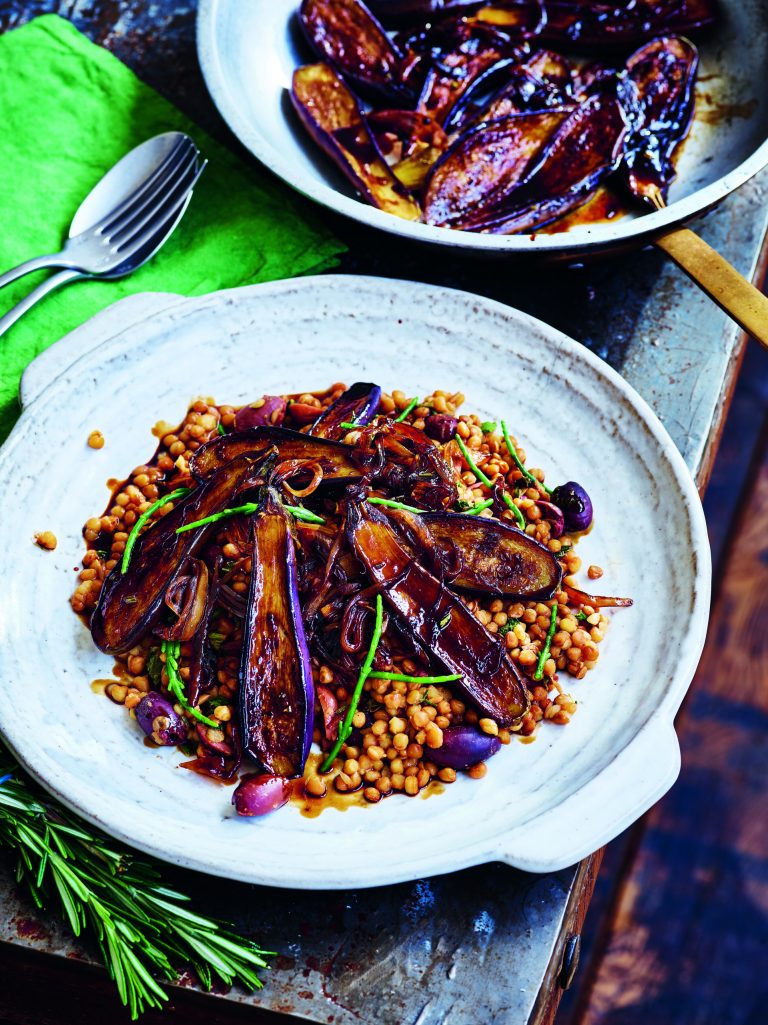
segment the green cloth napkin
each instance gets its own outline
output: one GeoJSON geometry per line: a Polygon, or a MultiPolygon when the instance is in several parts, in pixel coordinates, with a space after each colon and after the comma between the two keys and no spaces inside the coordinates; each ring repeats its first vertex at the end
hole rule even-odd
{"type": "MultiPolygon", "coordinates": [[[[219,289],[318,271],[331,266],[344,247],[322,227],[304,202],[264,174],[245,165],[146,85],[110,53],[92,43],[65,20],[48,14],[0,37],[0,272],[27,258],[60,250],[79,203],[110,166],[139,142],[169,129],[189,132],[209,162],[180,226],[154,259],[131,276],[116,282],[85,281],[73,283],[43,300],[0,339],[0,442],[6,437],[18,414],[17,390],[21,373],[28,363],[54,341],[118,299],[141,291],[168,291],[193,296],[219,289]]],[[[8,310],[48,273],[30,275],[0,291],[0,311],[8,310]]]]}

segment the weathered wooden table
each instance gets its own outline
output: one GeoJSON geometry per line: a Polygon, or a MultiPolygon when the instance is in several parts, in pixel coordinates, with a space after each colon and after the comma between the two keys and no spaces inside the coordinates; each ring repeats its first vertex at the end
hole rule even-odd
{"type": "MultiPolygon", "coordinates": [[[[531,876],[497,864],[388,888],[334,893],[308,893],[249,887],[174,870],[172,881],[199,896],[201,908],[214,910],[280,953],[263,991],[251,996],[236,990],[207,996],[190,992],[189,984],[173,987],[171,1010],[188,1021],[312,1022],[336,1025],[519,1025],[549,1023],[578,960],[578,937],[602,856],[599,852],[575,867],[546,876],[531,876]]],[[[329,225],[350,244],[344,270],[439,282],[481,293],[522,308],[572,335],[614,366],[649,401],[671,434],[702,490],[705,486],[745,341],[736,327],[657,251],[645,251],[582,268],[531,268],[500,262],[465,262],[393,242],[328,216],[329,225]]],[[[0,856],[0,1023],[123,1021],[111,987],[89,947],[74,943],[55,921],[34,913],[24,894],[15,890],[8,866],[0,856]]],[[[193,118],[237,149],[206,94],[195,57],[194,5],[178,0],[59,0],[0,0],[0,31],[54,9],[111,50],[193,118]]],[[[693,226],[753,281],[761,278],[768,219],[768,174],[763,175],[693,226]]]]}

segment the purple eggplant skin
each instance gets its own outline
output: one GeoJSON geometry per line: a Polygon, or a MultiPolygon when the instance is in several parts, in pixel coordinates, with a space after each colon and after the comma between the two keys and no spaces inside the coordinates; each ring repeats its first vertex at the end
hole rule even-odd
{"type": "Polygon", "coordinates": [[[593,507],[590,497],[584,488],[576,482],[570,481],[555,488],[550,497],[555,505],[562,511],[565,530],[572,532],[580,532],[588,529],[591,525],[593,517],[593,507]]]}
{"type": "Polygon", "coordinates": [[[291,781],[283,777],[267,774],[250,774],[242,777],[233,794],[232,803],[240,817],[259,817],[279,809],[288,802],[292,791],[291,781]]]}
{"type": "Polygon", "coordinates": [[[367,7],[358,0],[303,0],[299,10],[299,21],[307,40],[322,61],[327,62],[348,81],[373,98],[382,98],[402,106],[414,99],[402,81],[402,56],[384,29],[367,7]]]}
{"type": "Polygon", "coordinates": [[[426,182],[424,201],[425,220],[430,224],[455,228],[464,228],[479,220],[483,213],[501,207],[507,194],[513,194],[529,175],[532,168],[573,112],[573,107],[563,107],[533,113],[513,114],[499,120],[478,126],[459,137],[434,166],[426,182]]]}
{"type": "Polygon", "coordinates": [[[644,43],[664,33],[687,33],[713,25],[717,20],[717,0],[636,0],[632,3],[598,2],[594,0],[545,0],[547,18],[541,33],[542,39],[558,45],[597,52],[610,51],[644,43]]]}
{"type": "Polygon", "coordinates": [[[379,407],[382,391],[379,385],[362,382],[357,382],[348,389],[320,415],[308,432],[312,436],[334,440],[338,440],[347,430],[341,423],[351,422],[360,427],[366,426],[374,417],[379,407]]]}
{"type": "Polygon", "coordinates": [[[388,27],[396,28],[422,24],[427,21],[433,21],[447,16],[466,15],[488,4],[482,0],[370,0],[369,6],[374,14],[388,27]]]}
{"type": "Polygon", "coordinates": [[[450,559],[457,555],[461,570],[450,580],[450,586],[477,592],[527,600],[547,600],[559,589],[562,577],[562,567],[553,553],[523,532],[499,520],[472,515],[440,511],[424,513],[421,517],[436,546],[448,553],[450,559]]]}
{"type": "Polygon", "coordinates": [[[472,726],[462,725],[445,728],[443,732],[443,744],[438,748],[430,748],[427,753],[428,759],[438,765],[459,770],[463,770],[486,760],[496,754],[502,746],[497,736],[484,734],[472,726]]]}
{"type": "Polygon", "coordinates": [[[397,180],[379,151],[366,123],[357,99],[330,65],[321,63],[300,67],[294,71],[290,97],[296,113],[310,136],[333,161],[364,200],[374,207],[408,220],[417,221],[422,218],[419,206],[410,194],[397,180]]]}
{"type": "Polygon", "coordinates": [[[255,457],[271,448],[277,449],[279,461],[305,459],[319,464],[323,470],[325,480],[341,481],[352,484],[361,478],[361,468],[352,459],[353,447],[331,440],[318,438],[285,428],[271,427],[257,427],[244,431],[220,436],[203,445],[194,453],[189,462],[190,471],[196,480],[204,481],[232,460],[245,455],[255,457]]]}
{"type": "Polygon", "coordinates": [[[572,112],[541,152],[535,166],[517,187],[507,192],[501,200],[494,202],[494,196],[486,207],[475,210],[460,226],[465,228],[499,234],[525,233],[546,225],[582,205],[593,193],[598,186],[617,166],[622,157],[627,128],[623,110],[614,91],[610,90],[591,97],[572,112]]]}
{"type": "Polygon", "coordinates": [[[658,208],[658,198],[666,202],[669,186],[676,176],[672,159],[675,150],[688,133],[694,114],[698,53],[694,45],[682,37],[662,37],[647,44],[634,53],[627,62],[627,77],[621,81],[620,96],[630,126],[619,173],[634,196],[658,208]]]}
{"type": "Polygon", "coordinates": [[[424,431],[427,436],[441,444],[445,444],[454,438],[458,427],[458,419],[447,414],[435,413],[428,415],[425,419],[424,431]]]}
{"type": "Polygon", "coordinates": [[[400,542],[391,523],[374,505],[349,501],[347,505],[346,530],[352,547],[373,582],[381,586],[384,599],[394,612],[400,624],[423,650],[439,661],[452,673],[461,674],[462,680],[456,684],[475,707],[504,727],[511,726],[525,714],[529,706],[526,686],[516,667],[508,657],[503,639],[488,632],[456,596],[420,564],[400,542]]]}
{"type": "Polygon", "coordinates": [[[280,426],[284,419],[287,407],[287,400],[281,396],[275,396],[265,395],[261,400],[261,404],[257,407],[250,405],[241,407],[235,415],[234,431],[238,432],[259,426],[280,426]]]}
{"type": "Polygon", "coordinates": [[[250,540],[252,570],[243,626],[244,637],[239,676],[239,720],[243,751],[252,757],[269,773],[289,777],[301,775],[311,746],[314,708],[314,688],[311,662],[302,619],[297,582],[296,554],[288,518],[274,489],[267,488],[261,510],[252,520],[250,540]]]}
{"type": "Polygon", "coordinates": [[[187,727],[185,721],[175,710],[172,705],[163,695],[156,691],[150,691],[141,700],[136,708],[136,718],[143,732],[159,746],[175,746],[185,742],[188,735],[187,727]]]}
{"type": "Polygon", "coordinates": [[[105,653],[116,654],[128,650],[157,624],[164,610],[166,591],[183,572],[189,559],[203,542],[211,524],[177,534],[176,529],[224,510],[241,491],[263,484],[262,474],[266,460],[242,456],[223,467],[140,535],[135,544],[127,571],[124,575],[119,562],[105,580],[90,622],[91,633],[96,646],[105,653]]]}

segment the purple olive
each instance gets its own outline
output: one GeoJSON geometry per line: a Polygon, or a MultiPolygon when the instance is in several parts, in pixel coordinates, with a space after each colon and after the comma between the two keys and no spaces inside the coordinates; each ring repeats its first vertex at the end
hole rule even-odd
{"type": "Polygon", "coordinates": [[[446,414],[441,414],[437,413],[428,415],[425,420],[424,431],[430,438],[443,444],[453,439],[456,433],[458,423],[457,419],[446,414]]]}
{"type": "Polygon", "coordinates": [[[187,738],[187,728],[184,720],[175,710],[169,701],[159,693],[155,691],[151,691],[142,698],[136,708],[136,718],[144,733],[160,746],[171,746],[183,743],[187,738]]]}
{"type": "Polygon", "coordinates": [[[550,524],[550,535],[554,538],[558,538],[564,533],[565,525],[565,518],[563,513],[559,506],[549,502],[543,501],[537,501],[537,505],[543,516],[550,524]]]}
{"type": "Polygon", "coordinates": [[[580,532],[588,529],[592,522],[593,514],[592,503],[585,489],[575,482],[570,481],[554,489],[550,496],[552,503],[559,507],[563,512],[565,529],[570,532],[580,532]]]}
{"type": "Polygon", "coordinates": [[[483,733],[471,726],[456,726],[446,728],[443,732],[443,744],[438,748],[427,751],[428,759],[438,765],[458,769],[464,769],[488,759],[499,751],[501,743],[497,737],[483,733]]]}
{"type": "Polygon", "coordinates": [[[251,774],[242,778],[233,795],[232,802],[236,809],[238,815],[248,817],[262,816],[278,809],[286,804],[291,794],[291,781],[284,777],[266,774],[251,774]]]}
{"type": "Polygon", "coordinates": [[[287,402],[283,397],[267,395],[263,397],[262,404],[257,408],[250,406],[245,406],[238,410],[235,416],[235,430],[238,432],[255,427],[266,426],[279,426],[283,422],[287,406],[287,402]]]}

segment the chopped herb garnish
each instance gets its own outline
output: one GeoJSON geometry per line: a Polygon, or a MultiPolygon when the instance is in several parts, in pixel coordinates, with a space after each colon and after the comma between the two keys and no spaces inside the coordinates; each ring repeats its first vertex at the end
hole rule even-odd
{"type": "Polygon", "coordinates": [[[220,421],[217,425],[217,431],[219,435],[223,436],[227,433],[221,422],[220,421]]]}
{"type": "Polygon", "coordinates": [[[340,426],[346,430],[351,430],[357,427],[356,423],[347,421],[348,422],[340,422],[340,426]]]}
{"type": "Polygon", "coordinates": [[[212,630],[208,635],[208,640],[211,646],[214,650],[218,650],[226,639],[224,634],[212,630]]]}
{"type": "Polygon", "coordinates": [[[381,594],[376,594],[375,621],[369,649],[361,669],[343,721],[339,727],[337,740],[322,765],[320,771],[327,772],[352,731],[352,720],[356,711],[364,688],[364,684],[370,673],[382,631],[383,619],[383,603],[381,594]]]}
{"type": "Polygon", "coordinates": [[[420,400],[418,398],[414,398],[401,413],[395,420],[396,423],[403,422],[412,411],[420,404],[420,400]]]}
{"type": "Polygon", "coordinates": [[[157,510],[170,502],[189,494],[191,489],[187,488],[179,488],[157,500],[143,513],[139,517],[133,527],[127,539],[121,563],[121,574],[126,574],[132,551],[140,531],[144,525],[157,510]]]}
{"type": "Polygon", "coordinates": [[[487,421],[481,424],[481,429],[484,434],[493,433],[497,428],[497,422],[487,421]]]}
{"type": "Polygon", "coordinates": [[[540,681],[543,677],[544,671],[544,666],[549,657],[552,640],[556,631],[557,615],[557,602],[553,602],[551,608],[551,614],[550,623],[543,648],[538,657],[537,666],[532,678],[536,681],[540,681]]]}
{"type": "Polygon", "coordinates": [[[557,557],[561,557],[573,549],[573,545],[563,545],[559,551],[555,553],[557,557]]]}
{"type": "Polygon", "coordinates": [[[493,499],[487,499],[466,510],[467,515],[476,515],[493,505],[493,499]]]}
{"type": "Polygon", "coordinates": [[[516,618],[509,618],[505,624],[499,628],[498,633],[501,636],[505,636],[509,633],[513,631],[516,626],[520,623],[520,620],[516,618]]]}
{"type": "Polygon", "coordinates": [[[284,505],[283,508],[291,514],[295,518],[306,522],[318,524],[325,524],[326,520],[321,516],[314,513],[299,506],[284,505]]]}
{"type": "Polygon", "coordinates": [[[138,602],[138,598],[135,596],[129,596],[124,599],[125,603],[130,605],[135,604],[138,602]]]}
{"type": "Polygon", "coordinates": [[[214,696],[207,699],[203,699],[208,710],[212,711],[217,708],[222,706],[233,707],[233,701],[227,698],[219,696],[214,696]]]}
{"type": "Polygon", "coordinates": [[[247,503],[243,505],[226,509],[201,519],[182,526],[176,530],[176,534],[178,534],[210,524],[235,515],[251,515],[259,509],[259,503],[247,503]]]}
{"type": "Polygon", "coordinates": [[[439,623],[440,628],[443,629],[449,625],[451,621],[451,613],[449,612],[439,623]]]}
{"type": "Polygon", "coordinates": [[[414,513],[424,513],[426,510],[405,504],[401,502],[372,496],[367,498],[368,502],[375,505],[380,505],[393,508],[397,508],[414,513]]]}
{"type": "Polygon", "coordinates": [[[163,640],[161,648],[166,657],[165,666],[168,678],[168,691],[189,715],[209,728],[220,729],[222,724],[205,716],[197,707],[191,705],[187,699],[184,689],[184,683],[179,673],[180,642],[163,640]]]}
{"type": "Polygon", "coordinates": [[[163,663],[160,657],[160,647],[152,647],[149,652],[145,666],[146,672],[151,682],[156,689],[160,689],[163,667],[163,663]]]}
{"type": "Polygon", "coordinates": [[[453,674],[440,676],[426,677],[420,677],[392,672],[382,671],[375,671],[368,674],[368,678],[373,679],[380,679],[398,682],[412,683],[419,686],[422,686],[452,682],[462,679],[462,674],[453,674]]]}
{"type": "MultiPolygon", "coordinates": [[[[466,446],[462,438],[457,434],[455,439],[465,460],[471,471],[486,487],[492,488],[493,484],[484,472],[478,467],[466,446]]],[[[506,491],[502,491],[502,497],[505,503],[513,513],[519,529],[525,530],[525,520],[520,510],[506,491]]]]}
{"type": "Polygon", "coordinates": [[[109,556],[109,552],[104,549],[95,549],[96,553],[100,560],[106,560],[109,556]]]}
{"type": "Polygon", "coordinates": [[[589,617],[580,608],[576,613],[575,617],[578,621],[582,622],[586,622],[589,617]]]}
{"type": "Polygon", "coordinates": [[[509,435],[505,422],[502,419],[501,424],[502,432],[506,446],[513,461],[521,473],[531,482],[534,487],[544,491],[547,495],[551,494],[551,490],[548,486],[541,482],[528,471],[520,459],[509,435]]]}

